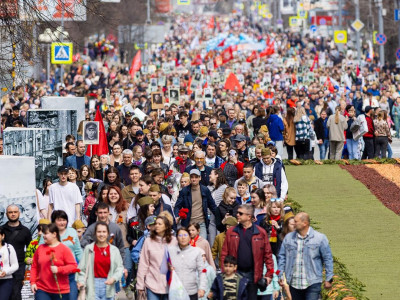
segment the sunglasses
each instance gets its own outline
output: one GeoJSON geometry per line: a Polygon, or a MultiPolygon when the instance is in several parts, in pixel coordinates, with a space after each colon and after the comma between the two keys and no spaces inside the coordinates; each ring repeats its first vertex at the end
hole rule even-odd
{"type": "Polygon", "coordinates": [[[210,125],[216,125],[216,123],[210,123],[210,125]]]}
{"type": "Polygon", "coordinates": [[[280,198],[272,198],[271,197],[270,202],[280,202],[280,198]]]}
{"type": "Polygon", "coordinates": [[[240,211],[237,211],[237,214],[240,216],[247,215],[249,215],[245,213],[240,211]]]}

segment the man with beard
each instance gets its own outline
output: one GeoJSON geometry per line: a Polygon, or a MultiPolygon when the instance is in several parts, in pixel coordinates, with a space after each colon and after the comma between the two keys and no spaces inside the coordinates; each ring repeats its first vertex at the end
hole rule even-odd
{"type": "Polygon", "coordinates": [[[29,245],[32,238],[31,232],[27,227],[23,226],[19,220],[20,216],[20,211],[17,205],[12,204],[7,207],[6,211],[8,222],[2,226],[2,227],[5,232],[5,242],[13,246],[16,252],[17,257],[18,261],[19,267],[17,271],[13,273],[13,278],[14,280],[12,293],[10,299],[17,300],[22,300],[21,292],[25,271],[25,248],[29,245]]]}

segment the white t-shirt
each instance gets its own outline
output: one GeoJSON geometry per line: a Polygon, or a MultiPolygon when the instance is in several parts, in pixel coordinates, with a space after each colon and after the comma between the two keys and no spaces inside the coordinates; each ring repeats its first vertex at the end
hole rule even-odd
{"type": "Polygon", "coordinates": [[[52,184],[49,188],[49,204],[53,204],[53,210],[64,210],[68,216],[68,227],[71,227],[73,223],[76,219],[75,205],[82,203],[82,199],[81,194],[77,185],[73,183],[68,182],[67,185],[63,186],[58,183],[52,184]]]}
{"type": "Polygon", "coordinates": [[[214,168],[215,164],[216,157],[210,158],[206,156],[206,165],[212,168],[214,168]]]}

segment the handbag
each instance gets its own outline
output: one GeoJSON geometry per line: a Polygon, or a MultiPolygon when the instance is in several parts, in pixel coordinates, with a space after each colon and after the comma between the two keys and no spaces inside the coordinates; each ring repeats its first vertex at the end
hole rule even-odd
{"type": "Polygon", "coordinates": [[[87,265],[84,279],[84,283],[85,285],[79,289],[79,293],[78,298],[77,300],[85,300],[86,298],[86,283],[88,275],[89,268],[90,264],[90,259],[87,265]]]}

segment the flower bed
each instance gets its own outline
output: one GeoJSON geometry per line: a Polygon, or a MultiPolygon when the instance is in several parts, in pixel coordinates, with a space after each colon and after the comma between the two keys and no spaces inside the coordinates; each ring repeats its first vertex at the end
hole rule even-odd
{"type": "Polygon", "coordinates": [[[376,165],[366,166],[364,165],[354,166],[347,165],[349,166],[339,166],[346,170],[356,179],[363,183],[382,203],[385,206],[397,214],[400,214],[400,203],[399,199],[400,195],[400,187],[396,184],[399,180],[400,170],[399,166],[383,165],[376,165]]]}

